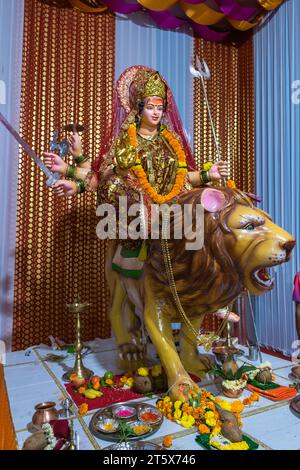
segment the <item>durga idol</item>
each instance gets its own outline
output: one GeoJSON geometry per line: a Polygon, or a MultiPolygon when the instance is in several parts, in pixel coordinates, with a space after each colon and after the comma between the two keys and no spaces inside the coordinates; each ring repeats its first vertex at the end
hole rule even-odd
{"type": "MultiPolygon", "coordinates": [[[[194,157],[184,133],[176,104],[170,88],[159,72],[144,66],[133,66],[126,69],[118,79],[114,93],[112,119],[101,147],[99,156],[92,164],[83,152],[79,134],[74,131],[69,140],[69,150],[74,159],[75,165],[69,165],[56,154],[45,152],[45,163],[52,171],[61,173],[62,177],[54,186],[56,195],[69,197],[87,191],[98,191],[98,203],[109,203],[118,208],[119,196],[127,196],[128,206],[143,199],[143,204],[148,208],[153,204],[174,203],[180,193],[206,184],[212,181],[227,177],[227,163],[222,161],[217,162],[208,168],[197,171],[194,157]]],[[[145,245],[141,240],[119,240],[117,253],[113,263],[113,269],[128,277],[138,277],[142,272],[142,260],[141,251],[145,245]],[[128,269],[128,249],[130,252],[130,269],[128,269]]]]}

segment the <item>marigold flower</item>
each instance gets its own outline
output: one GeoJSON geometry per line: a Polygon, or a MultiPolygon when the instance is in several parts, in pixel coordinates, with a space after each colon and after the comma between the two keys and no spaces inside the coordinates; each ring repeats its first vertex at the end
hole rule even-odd
{"type": "Polygon", "coordinates": [[[149,375],[149,373],[148,368],[142,367],[141,367],[137,370],[137,374],[140,376],[145,377],[149,375]]]}
{"type": "Polygon", "coordinates": [[[203,171],[209,171],[209,170],[213,165],[213,163],[211,162],[205,162],[203,165],[203,171]]]}
{"type": "Polygon", "coordinates": [[[216,401],[223,410],[227,411],[231,411],[231,404],[225,400],[221,399],[216,399],[216,401]]]}
{"type": "Polygon", "coordinates": [[[188,406],[188,403],[183,403],[182,407],[182,411],[185,412],[188,408],[189,404],[188,406]]]}
{"type": "Polygon", "coordinates": [[[246,406],[249,406],[251,403],[251,399],[250,398],[246,398],[243,400],[243,404],[246,406]]]}
{"type": "Polygon", "coordinates": [[[204,416],[206,418],[204,419],[214,418],[214,413],[211,411],[207,411],[209,412],[206,412],[204,416]]]}
{"type": "Polygon", "coordinates": [[[182,411],[180,409],[176,409],[178,410],[175,410],[173,415],[175,420],[179,420],[180,419],[182,415],[182,411]]]}
{"type": "Polygon", "coordinates": [[[168,435],[164,437],[163,443],[164,447],[168,448],[171,447],[172,443],[172,437],[169,435],[168,435]]]}
{"type": "Polygon", "coordinates": [[[234,413],[239,413],[243,411],[244,407],[243,403],[240,401],[234,401],[231,405],[231,411],[234,413]]]}
{"type": "Polygon", "coordinates": [[[112,385],[113,384],[113,380],[111,379],[106,379],[105,382],[107,385],[112,385]]]}
{"type": "Polygon", "coordinates": [[[180,424],[185,427],[188,428],[192,427],[194,425],[195,421],[195,419],[190,415],[186,415],[181,418],[180,424]]]}
{"type": "Polygon", "coordinates": [[[79,409],[79,413],[81,416],[86,414],[88,410],[88,404],[86,403],[84,403],[80,405],[79,409]]]}
{"type": "Polygon", "coordinates": [[[254,401],[259,401],[260,397],[258,393],[257,392],[253,392],[250,397],[251,399],[251,401],[256,402],[254,401]]]}
{"type": "Polygon", "coordinates": [[[234,180],[227,180],[226,185],[228,187],[232,189],[235,189],[236,188],[236,184],[235,184],[234,180]]]}
{"type": "Polygon", "coordinates": [[[210,419],[206,419],[206,424],[211,427],[212,427],[216,426],[217,422],[215,418],[208,418],[210,419]]]}
{"type": "Polygon", "coordinates": [[[134,379],[131,377],[129,377],[126,382],[126,385],[131,388],[133,385],[134,379]]]}
{"type": "Polygon", "coordinates": [[[171,400],[169,396],[167,396],[163,398],[163,401],[165,404],[170,402],[171,400]]]}
{"type": "Polygon", "coordinates": [[[221,432],[221,424],[218,423],[218,421],[216,425],[213,429],[211,433],[214,435],[216,434],[220,434],[221,432]]]}
{"type": "Polygon", "coordinates": [[[176,402],[175,400],[174,406],[175,410],[180,409],[183,403],[181,402],[183,401],[178,400],[176,402]]]}
{"type": "Polygon", "coordinates": [[[210,432],[210,430],[207,425],[203,424],[200,424],[198,428],[198,429],[201,435],[202,434],[209,434],[210,432]]]}
{"type": "Polygon", "coordinates": [[[209,402],[206,404],[206,408],[208,408],[210,410],[215,411],[215,406],[213,402],[209,402]]]}
{"type": "Polygon", "coordinates": [[[83,394],[86,389],[85,387],[79,387],[78,392],[79,394],[83,394]]]}

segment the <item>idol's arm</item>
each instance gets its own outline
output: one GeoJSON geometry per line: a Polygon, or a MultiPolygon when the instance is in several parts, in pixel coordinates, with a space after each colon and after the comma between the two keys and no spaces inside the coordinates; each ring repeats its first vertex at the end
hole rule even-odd
{"type": "Polygon", "coordinates": [[[228,170],[228,166],[227,162],[221,161],[214,163],[208,171],[203,170],[201,171],[194,171],[188,173],[188,177],[190,184],[194,187],[199,187],[205,185],[211,181],[218,180],[223,178],[227,178],[229,175],[228,170]]]}
{"type": "Polygon", "coordinates": [[[194,171],[192,172],[188,172],[188,179],[190,184],[194,187],[199,187],[203,185],[204,183],[201,176],[201,172],[199,171],[194,171]]]}

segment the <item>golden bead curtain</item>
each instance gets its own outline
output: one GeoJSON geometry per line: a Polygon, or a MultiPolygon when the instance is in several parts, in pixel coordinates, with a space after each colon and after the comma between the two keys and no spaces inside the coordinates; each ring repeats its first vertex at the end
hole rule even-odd
{"type": "MultiPolygon", "coordinates": [[[[83,321],[82,331],[84,340],[110,335],[110,326],[106,317],[109,298],[108,290],[105,282],[104,265],[106,245],[96,237],[96,193],[85,193],[77,197],[67,199],[55,197],[50,189],[46,187],[45,177],[25,154],[21,151],[18,180],[18,203],[14,303],[13,349],[23,349],[31,345],[46,342],[50,334],[68,341],[74,341],[74,318],[66,309],[66,304],[79,298],[92,304],[83,321]]],[[[106,127],[111,116],[114,79],[115,19],[111,14],[89,15],[72,10],[60,9],[39,3],[35,0],[25,0],[20,130],[22,136],[39,155],[48,149],[53,130],[75,121],[86,126],[82,138],[84,151],[92,158],[96,157],[106,127]]],[[[62,131],[60,138],[66,137],[62,131]]]]}
{"type": "MultiPolygon", "coordinates": [[[[205,83],[220,151],[221,158],[229,162],[230,176],[235,182],[237,187],[244,191],[253,193],[255,186],[255,159],[254,150],[255,132],[254,109],[254,67],[252,38],[238,48],[233,46],[206,42],[202,39],[194,39],[194,58],[198,57],[205,60],[210,70],[211,78],[205,83]]],[[[216,162],[216,150],[211,126],[200,79],[194,79],[194,151],[197,161],[201,166],[211,155],[216,162]]],[[[216,330],[219,322],[216,318],[207,316],[202,326],[208,330],[216,330]]],[[[245,310],[244,302],[240,300],[240,306],[245,310]]]]}

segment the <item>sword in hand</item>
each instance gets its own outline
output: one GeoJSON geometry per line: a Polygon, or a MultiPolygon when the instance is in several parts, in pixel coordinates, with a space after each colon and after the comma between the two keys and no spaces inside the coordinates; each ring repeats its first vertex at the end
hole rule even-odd
{"type": "Polygon", "coordinates": [[[0,111],[0,121],[25,151],[27,155],[31,158],[42,171],[46,175],[47,179],[46,182],[47,186],[51,187],[59,180],[61,175],[57,172],[52,172],[37,155],[13,127],[6,119],[0,111]]]}

